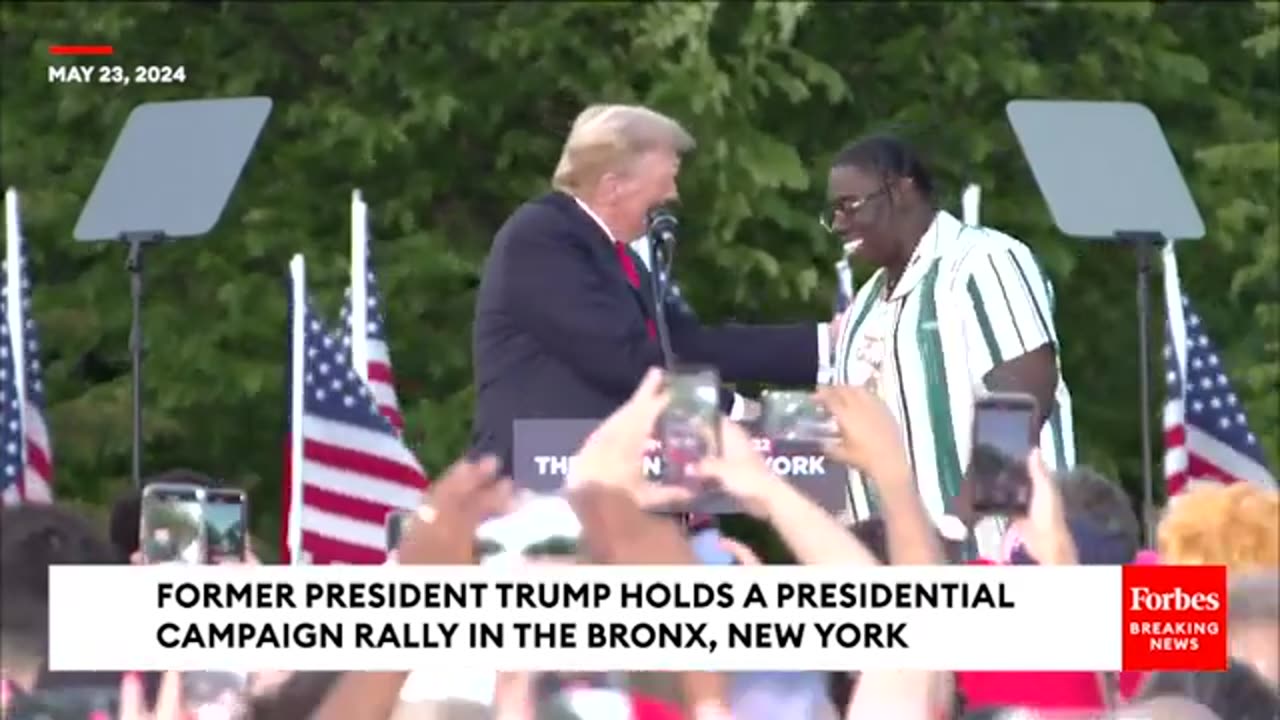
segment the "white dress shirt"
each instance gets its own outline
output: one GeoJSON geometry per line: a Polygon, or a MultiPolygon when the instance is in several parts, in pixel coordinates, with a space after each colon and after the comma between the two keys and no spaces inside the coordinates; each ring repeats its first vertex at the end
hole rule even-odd
{"type": "MultiPolygon", "coordinates": [[[[825,383],[831,374],[830,364],[832,360],[829,325],[821,322],[817,328],[817,354],[819,362],[819,369],[815,381],[819,384],[825,383]]],[[[610,240],[616,244],[621,244],[606,224],[591,208],[575,196],[575,201],[586,214],[593,219],[610,240]]],[[[650,271],[649,242],[646,234],[628,244],[637,253],[650,271]]],[[[734,393],[729,419],[737,421],[742,420],[747,408],[747,399],[739,394],[734,393]]]]}

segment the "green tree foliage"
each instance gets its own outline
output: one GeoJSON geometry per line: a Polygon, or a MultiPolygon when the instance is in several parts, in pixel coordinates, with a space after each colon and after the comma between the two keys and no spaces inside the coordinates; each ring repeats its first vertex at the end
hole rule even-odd
{"type": "Polygon", "coordinates": [[[867,131],[895,128],[924,148],[952,208],[968,180],[984,186],[983,220],[1031,242],[1057,284],[1064,363],[1073,386],[1083,459],[1134,484],[1139,476],[1132,258],[1123,248],[1075,243],[1058,235],[1004,118],[1004,103],[1016,97],[1127,99],[1149,104],[1159,115],[1210,228],[1208,239],[1181,248],[1184,281],[1220,344],[1274,468],[1280,450],[1280,297],[1277,198],[1277,5],[1212,3],[627,3],[193,4],[4,3],[0,180],[20,188],[36,283],[34,306],[43,329],[60,494],[100,504],[126,482],[128,463],[128,295],[122,248],[79,245],[70,238],[79,210],[130,109],[144,101],[251,94],[274,97],[276,110],[218,232],[202,241],[158,248],[148,256],[146,467],[196,466],[253,489],[259,535],[275,524],[283,430],[284,270],[289,255],[304,251],[319,306],[334,313],[347,275],[348,193],[362,187],[373,212],[374,258],[388,307],[389,334],[410,438],[430,469],[440,469],[464,447],[470,422],[469,326],[478,271],[492,234],[515,205],[545,188],[565,131],[582,106],[600,100],[646,102],[686,121],[701,143],[681,183],[688,237],[680,259],[681,284],[705,317],[758,320],[823,316],[829,308],[836,244],[816,226],[828,159],[842,144],[867,131]],[[179,85],[50,85],[50,43],[111,42],[118,53],[85,64],[182,65],[187,79],[179,85]]]}

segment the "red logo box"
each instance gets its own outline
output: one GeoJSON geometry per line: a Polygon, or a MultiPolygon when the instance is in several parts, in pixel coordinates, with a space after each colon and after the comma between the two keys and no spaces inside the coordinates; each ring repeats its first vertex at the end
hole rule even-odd
{"type": "Polygon", "coordinates": [[[1123,625],[1122,666],[1125,671],[1225,671],[1228,663],[1227,642],[1227,569],[1223,566],[1124,566],[1122,583],[1122,619],[1123,625]]]}

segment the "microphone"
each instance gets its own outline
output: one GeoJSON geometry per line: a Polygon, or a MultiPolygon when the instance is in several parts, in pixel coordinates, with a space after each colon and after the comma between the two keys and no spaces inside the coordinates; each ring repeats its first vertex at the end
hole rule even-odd
{"type": "Polygon", "coordinates": [[[649,211],[647,218],[648,234],[651,242],[655,242],[665,247],[670,247],[676,243],[676,231],[678,227],[678,220],[669,210],[663,207],[659,207],[649,211]]]}

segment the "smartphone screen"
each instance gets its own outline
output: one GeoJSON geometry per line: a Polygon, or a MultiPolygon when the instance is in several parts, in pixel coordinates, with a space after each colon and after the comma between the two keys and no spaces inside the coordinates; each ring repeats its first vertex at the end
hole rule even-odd
{"type": "Polygon", "coordinates": [[[832,416],[813,394],[800,391],[768,391],[762,397],[763,410],[762,417],[762,427],[766,436],[775,440],[813,443],[838,438],[838,429],[832,416]]]}
{"type": "Polygon", "coordinates": [[[658,421],[663,460],[663,481],[675,484],[695,484],[698,480],[691,468],[702,459],[720,455],[720,425],[719,392],[720,384],[718,372],[711,368],[689,368],[670,372],[667,377],[670,403],[658,421]]]}
{"type": "Polygon", "coordinates": [[[206,560],[204,523],[203,488],[185,485],[155,484],[144,489],[140,517],[140,549],[146,564],[176,563],[181,564],[203,564],[206,560]]]}
{"type": "Polygon", "coordinates": [[[401,541],[410,512],[405,510],[392,510],[387,514],[385,522],[385,535],[386,551],[389,553],[397,549],[401,541]]]}
{"type": "Polygon", "coordinates": [[[203,518],[205,531],[208,562],[216,563],[228,560],[242,562],[246,559],[247,543],[247,498],[242,490],[231,488],[206,489],[204,496],[203,518]]]}
{"type": "Polygon", "coordinates": [[[1027,458],[1034,445],[1037,408],[1034,398],[1028,395],[999,394],[979,398],[975,403],[972,444],[968,473],[972,487],[974,512],[985,515],[1017,516],[1025,514],[1030,504],[1031,485],[1026,466],[1027,458]]]}

